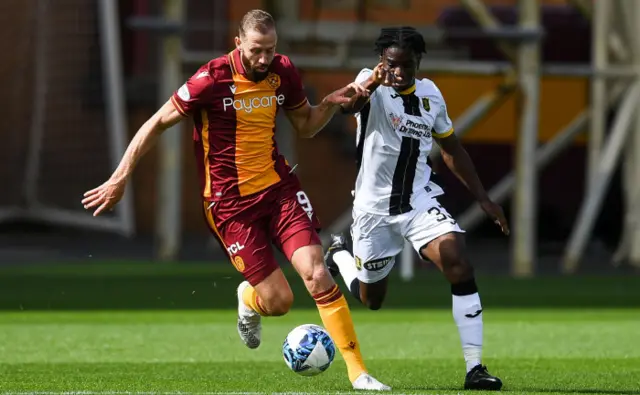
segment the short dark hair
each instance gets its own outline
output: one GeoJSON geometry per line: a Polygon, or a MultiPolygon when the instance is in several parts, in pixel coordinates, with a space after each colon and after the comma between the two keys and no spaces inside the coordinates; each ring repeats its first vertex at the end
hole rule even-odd
{"type": "Polygon", "coordinates": [[[376,40],[375,45],[376,52],[380,55],[382,55],[385,49],[395,46],[404,49],[410,49],[420,58],[424,52],[426,54],[426,45],[423,37],[414,27],[403,26],[405,27],[398,27],[382,28],[379,38],[376,40]]]}
{"type": "Polygon", "coordinates": [[[256,30],[263,34],[265,34],[271,29],[275,28],[275,21],[271,14],[265,11],[257,9],[255,9],[246,13],[243,17],[240,22],[239,29],[239,35],[244,36],[248,31],[252,30],[256,30]]]}

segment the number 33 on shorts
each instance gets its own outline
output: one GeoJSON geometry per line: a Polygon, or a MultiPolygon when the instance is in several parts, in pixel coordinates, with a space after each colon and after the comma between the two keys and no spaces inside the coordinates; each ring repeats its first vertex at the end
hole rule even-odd
{"type": "Polygon", "coordinates": [[[433,206],[427,210],[427,213],[435,217],[435,220],[439,223],[446,221],[454,225],[457,223],[455,219],[440,205],[436,206],[433,206]]]}

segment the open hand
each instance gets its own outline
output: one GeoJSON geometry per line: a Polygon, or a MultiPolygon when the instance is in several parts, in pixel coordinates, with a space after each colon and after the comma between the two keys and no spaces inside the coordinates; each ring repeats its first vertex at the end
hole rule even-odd
{"type": "Polygon", "coordinates": [[[96,208],[92,216],[97,216],[106,211],[110,210],[120,201],[124,194],[126,182],[122,181],[114,181],[110,180],[96,188],[86,192],[82,201],[84,208],[88,210],[91,209],[96,208]]]}
{"type": "Polygon", "coordinates": [[[370,92],[361,85],[361,84],[353,82],[348,85],[329,94],[325,99],[329,104],[339,105],[349,103],[358,98],[363,97],[368,97],[370,92]]]}
{"type": "Polygon", "coordinates": [[[480,202],[480,205],[483,210],[496,224],[500,226],[501,230],[505,235],[509,235],[510,231],[508,223],[501,206],[497,204],[492,201],[487,199],[487,200],[480,202]]]}

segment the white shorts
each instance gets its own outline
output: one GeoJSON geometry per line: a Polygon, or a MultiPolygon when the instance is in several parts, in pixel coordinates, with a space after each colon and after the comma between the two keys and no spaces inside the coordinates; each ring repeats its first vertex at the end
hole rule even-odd
{"type": "Polygon", "coordinates": [[[403,250],[405,239],[410,242],[417,252],[429,242],[445,234],[452,232],[464,233],[452,216],[440,205],[436,198],[429,198],[428,202],[422,207],[403,214],[393,216],[368,213],[354,208],[353,213],[353,223],[351,227],[351,233],[353,240],[353,250],[356,263],[358,279],[365,283],[373,283],[381,280],[387,276],[393,268],[396,256],[403,250]]]}

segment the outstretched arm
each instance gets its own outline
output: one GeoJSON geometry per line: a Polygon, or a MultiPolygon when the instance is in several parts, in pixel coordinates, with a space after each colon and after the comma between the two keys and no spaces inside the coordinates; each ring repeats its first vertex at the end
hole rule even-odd
{"type": "Polygon", "coordinates": [[[163,132],[179,122],[185,118],[178,111],[172,102],[169,99],[157,112],[142,125],[133,138],[125,152],[117,168],[111,177],[112,182],[125,182],[131,175],[138,162],[149,149],[154,146],[158,138],[163,132]]]}
{"type": "Polygon", "coordinates": [[[96,216],[110,209],[118,203],[124,194],[126,184],[135,167],[144,154],[155,144],[159,136],[167,129],[184,119],[173,103],[169,100],[150,118],[143,124],[137,132],[127,148],[118,166],[109,179],[103,184],[96,188],[85,193],[82,202],[85,209],[95,209],[93,215],[96,216]]]}
{"type": "Polygon", "coordinates": [[[479,203],[484,211],[500,226],[503,233],[508,235],[510,232],[508,223],[501,207],[492,201],[489,197],[479,178],[474,165],[468,154],[454,133],[450,133],[447,137],[435,139],[441,149],[443,161],[454,174],[467,188],[479,203]]]}
{"type": "Polygon", "coordinates": [[[370,99],[370,97],[380,85],[391,85],[391,77],[384,67],[382,63],[379,63],[372,71],[366,69],[360,72],[360,73],[356,78],[356,83],[360,83],[363,88],[370,94],[366,96],[359,96],[357,99],[342,105],[342,112],[346,114],[358,114],[370,99]]]}
{"type": "Polygon", "coordinates": [[[194,111],[198,110],[204,102],[210,101],[210,89],[214,82],[209,74],[207,64],[199,69],[197,73],[185,82],[159,110],[140,127],[125,152],[117,168],[111,176],[105,183],[85,193],[82,202],[85,209],[94,209],[93,215],[96,216],[110,209],[117,204],[124,194],[127,181],[130,177],[135,167],[144,154],[155,144],[159,136],[166,130],[190,115],[194,111]]]}
{"type": "Polygon", "coordinates": [[[315,106],[311,106],[308,102],[301,107],[295,110],[290,110],[285,112],[287,117],[300,137],[305,138],[312,138],[326,125],[335,114],[339,107],[337,105],[333,105],[323,100],[321,103],[315,106]]]}
{"type": "Polygon", "coordinates": [[[355,114],[361,111],[362,109],[370,99],[370,94],[374,92],[380,84],[373,74],[363,82],[361,86],[370,93],[367,95],[361,95],[351,102],[347,103],[341,105],[343,113],[348,114],[355,114]]]}
{"type": "Polygon", "coordinates": [[[476,170],[472,161],[468,154],[454,133],[442,138],[434,138],[441,149],[443,161],[454,174],[467,188],[470,191],[477,201],[481,202],[489,199],[487,193],[482,184],[477,174],[476,170]]]}
{"type": "Polygon", "coordinates": [[[317,106],[312,106],[307,102],[298,109],[286,111],[287,116],[300,137],[305,138],[312,138],[325,126],[335,114],[341,105],[349,103],[357,98],[361,96],[368,96],[368,93],[360,84],[352,83],[328,95],[317,106]]]}

